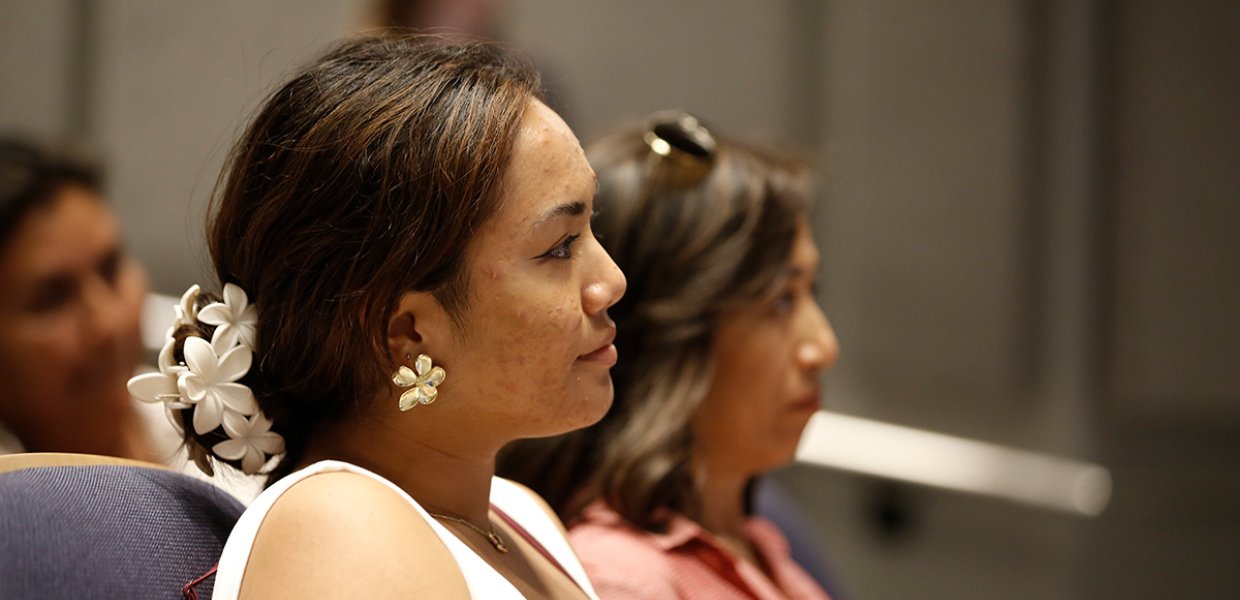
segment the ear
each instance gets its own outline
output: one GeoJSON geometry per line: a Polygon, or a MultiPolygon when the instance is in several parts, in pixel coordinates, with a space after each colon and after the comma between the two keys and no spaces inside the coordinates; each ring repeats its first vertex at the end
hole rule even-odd
{"type": "Polygon", "coordinates": [[[420,354],[436,355],[435,350],[444,348],[449,338],[450,332],[447,321],[448,315],[440,303],[432,294],[424,292],[407,292],[399,299],[396,307],[388,319],[387,334],[388,349],[396,363],[403,364],[405,356],[416,356],[420,354]]]}

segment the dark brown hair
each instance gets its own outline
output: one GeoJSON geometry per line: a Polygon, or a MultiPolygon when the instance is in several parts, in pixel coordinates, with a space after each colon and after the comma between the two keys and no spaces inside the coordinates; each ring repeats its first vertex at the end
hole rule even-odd
{"type": "MultiPolygon", "coordinates": [[[[244,379],[277,432],[285,437],[286,455],[268,478],[271,482],[293,469],[313,433],[364,408],[381,390],[394,365],[386,344],[387,319],[402,294],[412,290],[432,292],[455,320],[469,298],[469,283],[462,266],[467,246],[480,225],[497,210],[501,182],[524,111],[539,89],[538,76],[526,63],[496,45],[478,42],[449,44],[428,35],[356,38],[342,43],[288,81],[270,97],[233,150],[214,199],[215,216],[207,231],[210,251],[220,282],[240,285],[259,309],[254,364],[244,379]]],[[[219,430],[197,437],[187,409],[181,413],[191,450],[203,455],[224,434],[219,430]]]]}
{"type": "Polygon", "coordinates": [[[628,280],[627,294],[609,311],[616,321],[619,361],[612,373],[616,393],[612,409],[597,425],[558,437],[517,442],[500,455],[499,474],[519,480],[543,495],[567,523],[583,505],[600,497],[632,524],[652,531],[663,527],[662,508],[696,517],[699,501],[691,465],[693,443],[689,423],[708,390],[714,372],[710,354],[714,333],[722,316],[765,297],[777,283],[790,255],[798,221],[805,216],[810,196],[809,173],[804,162],[731,140],[719,139],[713,165],[701,182],[685,184],[675,171],[686,167],[668,160],[654,161],[638,126],[611,133],[588,147],[587,154],[599,178],[595,231],[628,280]]]}
{"type": "Polygon", "coordinates": [[[78,186],[96,193],[102,190],[102,171],[94,159],[80,149],[67,146],[58,146],[43,142],[2,135],[0,139],[0,250],[4,249],[12,235],[18,230],[28,214],[34,209],[49,204],[66,186],[78,186]]]}

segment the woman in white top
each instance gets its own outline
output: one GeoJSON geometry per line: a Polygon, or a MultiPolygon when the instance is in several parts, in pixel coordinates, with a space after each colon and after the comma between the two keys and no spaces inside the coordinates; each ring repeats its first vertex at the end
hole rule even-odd
{"type": "Polygon", "coordinates": [[[597,421],[611,405],[614,325],[605,313],[624,292],[626,280],[589,230],[596,181],[573,133],[538,97],[538,78],[528,66],[494,45],[395,37],[347,40],[275,91],[234,149],[218,190],[208,240],[222,295],[212,298],[192,287],[183,300],[158,373],[133,379],[130,388],[139,398],[163,402],[207,470],[217,460],[249,472],[269,471],[272,484],[247,511],[227,542],[215,584],[215,598],[403,598],[582,598],[594,596],[556,521],[539,498],[516,484],[493,478],[497,450],[514,439],[559,434],[597,421]]]}

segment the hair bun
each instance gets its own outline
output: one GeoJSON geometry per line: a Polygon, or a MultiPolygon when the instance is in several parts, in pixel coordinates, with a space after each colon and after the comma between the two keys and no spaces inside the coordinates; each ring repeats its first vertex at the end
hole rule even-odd
{"type": "Polygon", "coordinates": [[[215,301],[203,293],[197,284],[188,288],[175,309],[176,317],[157,360],[159,372],[135,376],[127,383],[130,393],[144,402],[163,402],[168,419],[184,437],[196,464],[206,473],[214,474],[206,455],[211,454],[249,474],[256,474],[269,458],[284,451],[284,438],[271,430],[272,422],[262,412],[249,386],[240,382],[252,368],[256,334],[257,308],[239,285],[224,284],[221,300],[215,301]]]}

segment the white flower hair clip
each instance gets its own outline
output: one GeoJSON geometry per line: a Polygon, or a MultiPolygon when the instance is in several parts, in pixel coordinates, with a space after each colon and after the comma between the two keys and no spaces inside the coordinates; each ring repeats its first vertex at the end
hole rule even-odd
{"type": "Polygon", "coordinates": [[[257,316],[257,307],[248,303],[247,295],[239,286],[229,283],[223,287],[223,302],[215,302],[204,307],[197,315],[199,321],[216,326],[211,343],[217,354],[222,354],[238,344],[253,349],[255,345],[255,336],[257,316]]]}
{"type": "Polygon", "coordinates": [[[256,335],[257,310],[241,287],[231,283],[223,286],[223,302],[215,302],[197,310],[200,287],[195,285],[188,289],[175,309],[176,319],[157,358],[159,371],[135,376],[128,381],[129,392],[141,401],[164,404],[166,416],[176,429],[183,433],[179,411],[194,408],[192,422],[195,433],[203,435],[222,427],[229,439],[214,445],[211,450],[222,459],[241,461],[243,473],[256,474],[269,456],[284,452],[284,439],[270,430],[271,421],[262,414],[250,388],[238,382],[252,367],[256,335]],[[183,363],[175,360],[175,331],[182,326],[197,327],[197,321],[216,326],[210,341],[197,336],[185,337],[182,347],[183,363]]]}

